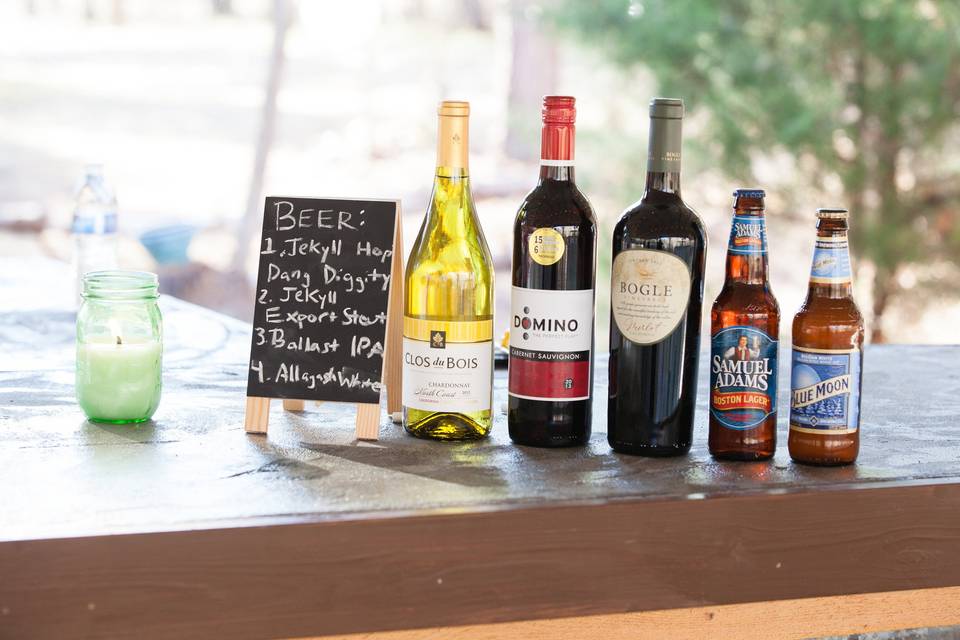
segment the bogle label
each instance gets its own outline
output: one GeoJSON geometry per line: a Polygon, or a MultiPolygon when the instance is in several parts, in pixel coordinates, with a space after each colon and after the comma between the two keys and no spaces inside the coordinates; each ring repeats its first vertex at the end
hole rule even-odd
{"type": "Polygon", "coordinates": [[[790,426],[792,430],[811,433],[852,433],[858,430],[859,420],[860,351],[856,350],[824,350],[810,349],[794,346],[792,360],[790,426]]]}
{"type": "Polygon", "coordinates": [[[711,392],[710,407],[711,415],[724,427],[740,430],[755,428],[776,411],[776,391],[778,342],[761,330],[746,326],[732,326],[720,330],[713,335],[711,343],[711,392]]]}

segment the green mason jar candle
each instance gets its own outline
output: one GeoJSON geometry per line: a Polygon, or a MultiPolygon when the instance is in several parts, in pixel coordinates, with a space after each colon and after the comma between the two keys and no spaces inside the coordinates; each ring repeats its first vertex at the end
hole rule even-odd
{"type": "Polygon", "coordinates": [[[157,408],[161,396],[162,355],[162,319],[158,304],[158,278],[153,272],[117,271],[92,271],[83,277],[82,302],[77,319],[76,393],[79,405],[90,421],[118,424],[143,422],[150,419],[157,408]]]}

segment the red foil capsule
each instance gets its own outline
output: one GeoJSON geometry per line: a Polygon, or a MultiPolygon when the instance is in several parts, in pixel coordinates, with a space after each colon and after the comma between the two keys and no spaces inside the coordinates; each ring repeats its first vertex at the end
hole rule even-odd
{"type": "Polygon", "coordinates": [[[575,121],[576,117],[575,98],[570,96],[545,96],[543,100],[542,113],[542,138],[541,159],[566,165],[572,165],[574,158],[575,121]]]}

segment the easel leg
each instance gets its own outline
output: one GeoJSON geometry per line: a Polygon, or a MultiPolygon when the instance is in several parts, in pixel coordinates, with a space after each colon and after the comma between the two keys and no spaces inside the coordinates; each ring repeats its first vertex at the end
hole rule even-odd
{"type": "Polygon", "coordinates": [[[304,411],[305,407],[305,403],[303,400],[291,399],[283,399],[283,409],[287,411],[304,411]]]}
{"type": "Polygon", "coordinates": [[[377,440],[379,434],[380,404],[357,404],[356,427],[356,439],[361,440],[377,440]]]}
{"type": "Polygon", "coordinates": [[[403,307],[404,294],[403,289],[403,269],[402,216],[400,204],[398,201],[396,212],[390,289],[388,301],[388,311],[385,334],[386,344],[384,356],[383,373],[386,389],[387,413],[391,415],[402,410],[402,398],[401,394],[402,374],[403,307]]]}
{"type": "Polygon", "coordinates": [[[245,433],[267,434],[268,429],[270,402],[270,398],[248,396],[246,400],[245,419],[245,433]]]}

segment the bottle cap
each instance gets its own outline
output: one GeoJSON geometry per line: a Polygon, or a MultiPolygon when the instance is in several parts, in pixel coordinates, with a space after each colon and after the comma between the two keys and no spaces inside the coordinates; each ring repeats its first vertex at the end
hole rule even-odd
{"type": "Polygon", "coordinates": [[[463,117],[469,116],[470,109],[468,101],[462,101],[444,100],[438,106],[438,115],[442,116],[463,117]]]}
{"type": "Polygon", "coordinates": [[[765,197],[765,192],[763,189],[751,188],[740,188],[733,192],[734,197],[741,198],[739,197],[748,198],[757,198],[757,199],[765,197]]]}
{"type": "Polygon", "coordinates": [[[575,124],[576,117],[575,98],[571,96],[544,96],[542,108],[542,121],[546,124],[575,124]]]}
{"type": "Polygon", "coordinates": [[[843,208],[818,208],[816,213],[819,219],[846,219],[848,216],[848,210],[843,208]]]}
{"type": "Polygon", "coordinates": [[[662,98],[658,97],[651,100],[649,107],[649,114],[651,118],[668,119],[682,119],[684,114],[684,107],[683,100],[678,98],[662,98]]]}

